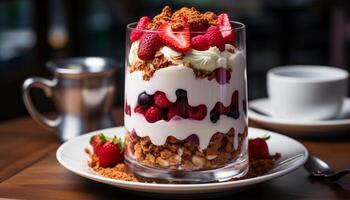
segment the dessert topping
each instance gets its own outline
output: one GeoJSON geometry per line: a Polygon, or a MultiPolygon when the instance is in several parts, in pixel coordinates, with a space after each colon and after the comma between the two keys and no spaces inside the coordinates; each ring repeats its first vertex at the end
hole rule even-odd
{"type": "Polygon", "coordinates": [[[218,19],[218,25],[225,42],[226,43],[230,44],[234,44],[234,33],[232,28],[231,25],[229,17],[227,13],[223,13],[219,15],[217,21],[218,19]]]}
{"type": "Polygon", "coordinates": [[[141,37],[137,53],[138,57],[143,60],[150,60],[154,58],[154,56],[161,46],[162,44],[159,38],[158,34],[151,32],[147,32],[141,37]]]}
{"type": "Polygon", "coordinates": [[[181,28],[181,30],[179,27],[174,31],[172,27],[175,23],[163,23],[165,24],[161,24],[158,30],[160,31],[159,36],[163,43],[164,43],[175,50],[182,53],[186,52],[190,47],[191,43],[190,42],[190,31],[189,27],[187,23],[184,23],[181,28]]]}
{"type": "Polygon", "coordinates": [[[216,46],[220,51],[224,51],[225,49],[225,43],[224,39],[221,34],[220,29],[216,26],[213,26],[209,27],[205,35],[206,38],[208,39],[210,47],[211,46],[216,46]]]}
{"type": "Polygon", "coordinates": [[[119,163],[123,162],[124,158],[123,152],[124,150],[124,144],[121,139],[116,137],[116,136],[112,137],[108,137],[101,133],[101,134],[96,135],[91,137],[90,142],[93,148],[94,152],[97,156],[99,161],[99,165],[102,167],[112,167],[119,163]]]}
{"type": "Polygon", "coordinates": [[[191,45],[193,49],[201,51],[208,50],[210,46],[209,43],[208,39],[204,36],[202,35],[198,35],[194,37],[191,40],[191,45]]]}
{"type": "Polygon", "coordinates": [[[135,29],[131,32],[130,39],[133,42],[139,39],[143,34],[142,30],[145,30],[147,26],[151,21],[150,17],[144,16],[140,18],[135,29]]]}

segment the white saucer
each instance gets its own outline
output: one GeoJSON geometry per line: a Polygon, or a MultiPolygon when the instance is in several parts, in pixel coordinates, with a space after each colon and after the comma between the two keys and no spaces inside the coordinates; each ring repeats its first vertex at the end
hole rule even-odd
{"type": "Polygon", "coordinates": [[[89,142],[90,137],[93,135],[101,132],[107,135],[116,135],[123,138],[126,131],[123,127],[117,127],[108,129],[95,131],[72,139],[61,145],[57,151],[56,156],[59,163],[72,172],[83,177],[120,188],[132,191],[137,191],[146,194],[156,193],[159,194],[168,194],[183,195],[187,196],[191,194],[195,195],[222,192],[226,191],[233,192],[237,192],[252,185],[270,180],[284,175],[293,171],[304,164],[308,156],[308,153],[305,147],[300,143],[295,140],[283,135],[260,129],[253,128],[249,128],[249,137],[253,138],[263,136],[267,134],[272,137],[267,141],[270,149],[271,154],[278,152],[282,154],[282,156],[278,161],[277,166],[267,174],[259,177],[242,180],[216,183],[194,184],[167,184],[130,182],[108,178],[98,175],[88,168],[87,163],[88,157],[83,149],[86,147],[90,147],[89,142]]]}
{"type": "Polygon", "coordinates": [[[337,132],[341,132],[350,129],[350,100],[348,97],[344,102],[341,113],[335,119],[312,121],[302,121],[295,119],[288,119],[276,117],[276,114],[268,98],[263,98],[249,101],[248,118],[251,120],[265,128],[269,129],[283,133],[293,136],[307,136],[320,135],[333,134],[337,132]]]}

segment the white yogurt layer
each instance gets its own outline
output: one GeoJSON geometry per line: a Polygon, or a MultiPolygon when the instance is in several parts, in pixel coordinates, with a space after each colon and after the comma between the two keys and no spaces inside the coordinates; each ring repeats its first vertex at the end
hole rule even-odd
{"type": "Polygon", "coordinates": [[[230,53],[229,59],[226,59],[226,65],[232,67],[232,73],[231,78],[228,84],[220,85],[215,79],[211,80],[196,78],[192,69],[180,64],[171,66],[157,70],[148,82],[143,79],[143,71],[126,72],[125,88],[127,101],[131,108],[131,116],[125,114],[125,126],[128,131],[135,130],[138,136],[143,137],[148,136],[154,145],[164,145],[168,136],[173,136],[178,139],[182,140],[193,134],[198,134],[201,149],[205,149],[208,145],[211,138],[216,132],[227,133],[231,128],[235,128],[234,148],[237,149],[238,143],[238,133],[242,133],[247,126],[247,117],[244,112],[243,108],[242,101],[246,99],[246,65],[244,53],[236,50],[234,54],[230,53]],[[175,93],[177,89],[183,89],[187,91],[188,102],[192,106],[197,106],[203,103],[207,108],[207,115],[202,121],[188,119],[172,120],[168,121],[162,120],[152,123],[147,122],[145,118],[140,114],[134,112],[139,94],[145,92],[149,94],[153,94],[157,91],[163,91],[171,102],[175,102],[177,97],[175,93]],[[225,106],[229,106],[231,102],[231,96],[236,89],[239,93],[239,119],[235,119],[222,115],[216,123],[210,122],[210,112],[214,107],[217,102],[222,102],[225,106]]]}

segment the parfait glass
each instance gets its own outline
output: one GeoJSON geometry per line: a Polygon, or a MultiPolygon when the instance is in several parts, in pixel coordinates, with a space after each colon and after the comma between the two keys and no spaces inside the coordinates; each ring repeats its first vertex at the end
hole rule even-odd
{"type": "MultiPolygon", "coordinates": [[[[223,181],[244,176],[248,170],[249,165],[248,152],[247,99],[245,25],[239,22],[231,21],[234,34],[232,45],[225,45],[225,51],[220,51],[214,48],[201,52],[192,49],[184,53],[179,53],[164,45],[155,53],[154,58],[147,60],[141,60],[137,55],[140,42],[136,41],[131,42],[129,38],[132,32],[136,31],[140,34],[161,34],[157,31],[145,30],[136,30],[136,23],[127,24],[126,43],[125,89],[125,127],[127,131],[125,142],[125,164],[130,171],[141,177],[164,180],[172,182],[202,182],[223,181]],[[206,64],[207,70],[197,69],[195,65],[206,64]]],[[[191,32],[191,35],[205,34],[200,32],[191,32]]]]}

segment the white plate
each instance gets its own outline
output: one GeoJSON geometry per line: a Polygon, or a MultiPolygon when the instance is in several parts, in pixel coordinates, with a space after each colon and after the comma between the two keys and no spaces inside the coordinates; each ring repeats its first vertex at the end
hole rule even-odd
{"type": "Polygon", "coordinates": [[[280,152],[282,156],[279,160],[277,166],[269,173],[259,177],[242,180],[216,183],[192,184],[169,184],[147,183],[130,182],[108,178],[98,175],[88,168],[87,163],[88,157],[83,150],[85,147],[89,147],[89,140],[92,135],[102,132],[107,135],[116,135],[123,138],[126,130],[122,127],[116,127],[92,132],[72,139],[66,142],[60,146],[56,153],[56,156],[59,163],[72,172],[81,176],[103,183],[128,190],[137,191],[144,193],[173,194],[181,195],[225,192],[223,191],[237,192],[249,186],[279,177],[291,172],[304,164],[308,156],[308,152],[304,146],[295,140],[283,135],[260,129],[249,128],[249,137],[254,138],[268,134],[272,137],[267,141],[270,149],[270,153],[280,152]]]}
{"type": "Polygon", "coordinates": [[[276,117],[276,114],[268,98],[266,98],[249,101],[249,107],[255,110],[248,109],[248,115],[249,119],[257,123],[263,127],[269,129],[290,135],[295,136],[311,136],[316,134],[319,135],[332,133],[344,131],[350,129],[350,99],[346,99],[344,102],[341,113],[334,119],[327,120],[309,121],[302,121],[295,119],[287,119],[276,117]],[[266,113],[268,115],[263,115],[262,113],[266,113]],[[256,112],[256,110],[260,111],[261,113],[256,112]]]}

